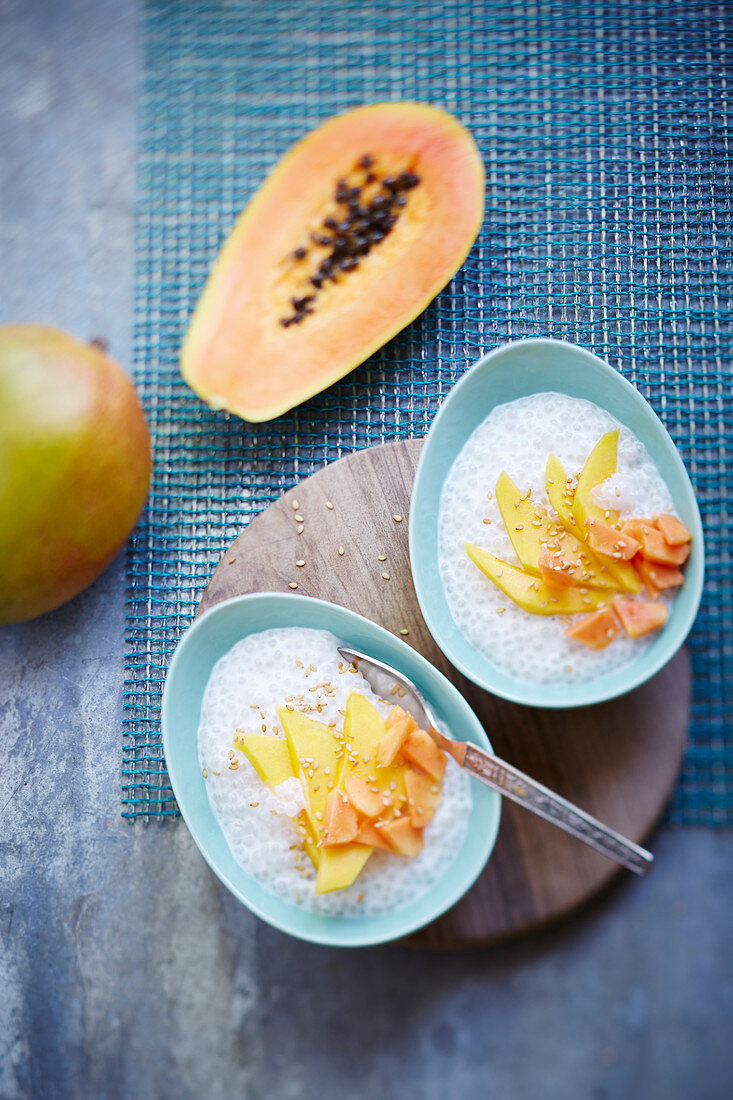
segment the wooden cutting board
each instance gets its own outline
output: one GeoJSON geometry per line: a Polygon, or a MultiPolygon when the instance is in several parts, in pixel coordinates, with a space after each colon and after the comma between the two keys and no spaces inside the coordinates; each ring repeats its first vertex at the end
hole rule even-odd
{"type": "MultiPolygon", "coordinates": [[[[592,707],[564,710],[527,708],[501,700],[474,686],[450,665],[435,644],[420,613],[412,582],[408,549],[409,500],[422,441],[414,440],[386,444],[344,457],[298,485],[251,522],[223,556],[200,602],[200,612],[233,595],[263,591],[296,592],[325,599],[357,611],[398,635],[424,655],[458,686],[483,724],[497,753],[637,842],[644,842],[661,813],[678,774],[688,723],[691,681],[689,659],[684,649],[650,682],[620,699],[592,707]]],[[[429,948],[470,949],[533,930],[574,910],[623,872],[614,863],[505,799],[499,836],[492,857],[475,885],[451,911],[410,939],[413,944],[429,948]]]]}

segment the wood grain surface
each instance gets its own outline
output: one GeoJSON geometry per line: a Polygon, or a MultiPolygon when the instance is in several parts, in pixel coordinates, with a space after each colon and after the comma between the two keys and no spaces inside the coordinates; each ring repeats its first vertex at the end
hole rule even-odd
{"type": "MultiPolygon", "coordinates": [[[[678,774],[688,723],[691,678],[688,654],[683,650],[650,682],[620,699],[588,708],[561,710],[527,708],[501,700],[474,686],[450,665],[435,644],[421,616],[412,582],[408,548],[409,501],[421,440],[385,444],[344,457],[298,485],[254,519],[223,556],[201,600],[200,612],[233,595],[262,591],[297,592],[326,599],[356,611],[384,626],[421,652],[456,684],[480,718],[497,753],[637,842],[644,842],[661,813],[678,774]]],[[[475,885],[451,911],[410,939],[413,944],[429,948],[466,949],[487,945],[540,927],[585,903],[622,871],[608,859],[505,799],[499,836],[491,858],[475,885]]]]}

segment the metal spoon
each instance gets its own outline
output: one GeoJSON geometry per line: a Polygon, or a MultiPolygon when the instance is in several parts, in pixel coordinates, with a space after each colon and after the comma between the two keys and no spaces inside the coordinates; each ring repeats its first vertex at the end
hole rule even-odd
{"type": "Polygon", "coordinates": [[[436,718],[429,705],[412,682],[393,668],[358,651],[347,647],[339,647],[339,652],[344,659],[354,664],[381,698],[388,698],[397,684],[404,690],[399,702],[415,719],[420,727],[428,731],[440,748],[454,759],[458,765],[492,788],[550,822],[639,875],[647,874],[653,862],[653,855],[506,762],[468,742],[456,742],[442,735],[436,728],[436,718]]]}

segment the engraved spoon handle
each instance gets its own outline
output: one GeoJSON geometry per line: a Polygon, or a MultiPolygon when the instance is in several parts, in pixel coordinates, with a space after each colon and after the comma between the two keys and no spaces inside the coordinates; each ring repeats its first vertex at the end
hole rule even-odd
{"type": "Polygon", "coordinates": [[[620,863],[641,876],[649,871],[653,862],[653,855],[517,769],[494,756],[468,743],[463,767],[490,787],[561,828],[608,857],[620,863]]]}

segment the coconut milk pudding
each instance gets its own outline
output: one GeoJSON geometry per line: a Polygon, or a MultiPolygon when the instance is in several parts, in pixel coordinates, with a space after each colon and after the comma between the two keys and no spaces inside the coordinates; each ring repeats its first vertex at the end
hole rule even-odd
{"type": "Polygon", "coordinates": [[[530,683],[570,684],[593,679],[630,663],[644,650],[667,619],[667,608],[683,579],[682,568],[689,551],[690,533],[672,513],[672,501],[666,485],[642,444],[632,432],[595,404],[557,393],[540,393],[499,406],[473,431],[452,466],[442,490],[439,517],[439,570],[449,606],[457,626],[475,648],[501,670],[530,683]]]}
{"type": "MultiPolygon", "coordinates": [[[[362,676],[339,657],[337,639],[325,631],[298,628],[272,629],[243,639],[215,664],[205,691],[198,733],[199,760],[211,805],[237,862],[258,882],[277,896],[315,912],[336,915],[370,915],[397,910],[424,894],[446,870],[462,844],[467,828],[471,802],[469,779],[451,760],[441,756],[442,783],[408,762],[408,747],[421,731],[414,731],[415,722],[391,702],[379,699],[362,676]],[[359,844],[339,844],[327,850],[341,864],[355,851],[370,853],[354,882],[344,888],[316,894],[316,872],[307,851],[315,851],[306,829],[308,812],[322,840],[342,839],[351,819],[360,823],[359,844]],[[376,769],[376,758],[354,748],[370,722],[393,734],[391,751],[403,744],[389,768],[376,769]],[[410,811],[418,828],[411,829],[407,801],[378,815],[369,807],[369,800],[386,803],[404,789],[406,773],[410,811]],[[333,735],[337,738],[335,756],[325,765],[324,749],[303,749],[298,737],[314,737],[312,744],[321,745],[333,735]],[[283,775],[291,770],[287,753],[295,738],[299,775],[283,775]],[[366,847],[364,837],[387,848],[380,836],[389,836],[394,850],[366,847]],[[326,809],[317,801],[327,794],[337,801],[326,809]],[[386,777],[382,790],[372,782],[378,773],[386,777]],[[250,760],[274,782],[267,785],[250,760]],[[414,847],[397,854],[405,840],[414,847]],[[351,733],[343,734],[348,713],[351,733]],[[404,727],[414,732],[405,741],[404,727]],[[424,804],[426,825],[420,827],[424,804]],[[338,772],[346,776],[334,784],[338,772]],[[357,815],[349,799],[360,808],[357,815]]],[[[423,747],[415,741],[418,760],[423,747]]]]}

